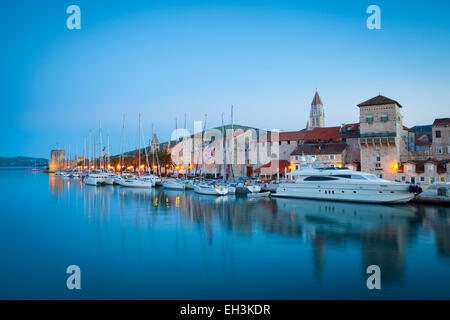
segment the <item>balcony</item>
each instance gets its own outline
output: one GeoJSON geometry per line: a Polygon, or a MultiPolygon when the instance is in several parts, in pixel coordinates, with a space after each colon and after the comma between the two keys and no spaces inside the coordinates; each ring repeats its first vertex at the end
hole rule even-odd
{"type": "Polygon", "coordinates": [[[381,132],[379,133],[370,133],[360,134],[361,139],[362,138],[377,137],[394,137],[396,136],[396,132],[381,132]]]}
{"type": "Polygon", "coordinates": [[[395,145],[396,142],[395,137],[380,137],[376,136],[378,137],[373,137],[361,138],[359,139],[360,145],[364,146],[373,145],[378,145],[382,144],[391,145],[395,145]]]}

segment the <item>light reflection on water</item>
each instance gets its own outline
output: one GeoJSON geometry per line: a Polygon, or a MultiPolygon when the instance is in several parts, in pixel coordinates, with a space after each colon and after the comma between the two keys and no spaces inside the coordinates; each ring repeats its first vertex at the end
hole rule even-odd
{"type": "Polygon", "coordinates": [[[125,188],[113,186],[97,187],[83,185],[81,181],[23,171],[1,171],[3,200],[5,211],[1,217],[2,243],[2,261],[9,260],[1,266],[3,288],[0,298],[183,298],[187,299],[208,298],[238,299],[245,298],[289,299],[331,298],[449,298],[450,236],[450,209],[446,207],[413,204],[389,206],[287,199],[250,199],[235,196],[215,197],[158,188],[150,190],[125,188]],[[76,294],[65,289],[65,266],[79,263],[83,274],[83,291],[76,294]],[[368,291],[365,285],[367,265],[378,264],[382,271],[382,291],[368,291]],[[38,280],[22,279],[23,271],[43,274],[38,280]]]}

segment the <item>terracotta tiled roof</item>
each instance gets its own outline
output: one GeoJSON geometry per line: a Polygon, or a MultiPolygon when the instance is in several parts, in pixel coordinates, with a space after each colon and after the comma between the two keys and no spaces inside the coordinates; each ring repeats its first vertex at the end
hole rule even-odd
{"type": "Polygon", "coordinates": [[[431,143],[424,141],[420,140],[416,140],[415,143],[416,145],[423,146],[431,146],[431,143]]]}
{"type": "Polygon", "coordinates": [[[311,104],[313,105],[317,105],[318,104],[323,105],[322,101],[317,91],[316,92],[314,96],[313,100],[311,104]]]}
{"type": "Polygon", "coordinates": [[[293,155],[317,155],[336,154],[340,154],[344,151],[348,144],[344,143],[328,143],[326,144],[305,144],[301,145],[290,154],[293,155]]]}
{"type": "Polygon", "coordinates": [[[396,104],[400,107],[403,107],[398,102],[389,98],[388,98],[381,95],[375,97],[361,103],[357,105],[358,107],[365,106],[381,105],[390,104],[396,104]]]}
{"type": "Polygon", "coordinates": [[[308,131],[304,130],[300,131],[282,132],[277,133],[279,134],[273,133],[269,133],[261,138],[260,142],[283,141],[291,141],[303,140],[308,133],[308,131]]]}
{"type": "Polygon", "coordinates": [[[438,127],[449,126],[450,124],[450,118],[442,118],[438,119],[435,119],[432,126],[434,127],[438,127]]]}
{"type": "Polygon", "coordinates": [[[280,173],[283,173],[285,169],[290,167],[290,163],[286,160],[272,160],[272,161],[254,170],[256,172],[269,172],[276,173],[278,167],[280,173]]]}
{"type": "Polygon", "coordinates": [[[337,126],[338,127],[331,127],[315,128],[308,132],[307,136],[305,137],[305,141],[316,140],[330,140],[339,138],[339,134],[340,130],[341,127],[337,126]]]}
{"type": "Polygon", "coordinates": [[[404,130],[414,133],[415,131],[411,129],[406,127],[407,126],[403,126],[403,130],[404,130]]]}
{"type": "Polygon", "coordinates": [[[349,124],[345,124],[344,127],[344,132],[355,132],[359,130],[360,128],[360,123],[353,123],[349,124]]]}

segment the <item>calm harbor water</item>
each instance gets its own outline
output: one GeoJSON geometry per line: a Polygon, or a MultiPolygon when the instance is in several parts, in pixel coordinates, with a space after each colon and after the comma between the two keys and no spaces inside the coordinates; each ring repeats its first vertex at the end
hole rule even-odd
{"type": "Polygon", "coordinates": [[[287,199],[258,199],[230,196],[219,198],[163,189],[141,190],[118,187],[94,187],[82,185],[79,180],[67,179],[20,169],[0,169],[0,275],[0,299],[361,299],[450,298],[450,207],[412,204],[389,206],[287,199]],[[369,291],[366,286],[366,267],[373,264],[381,267],[382,289],[369,291]],[[67,290],[66,285],[66,267],[73,264],[81,266],[81,290],[67,290]]]}

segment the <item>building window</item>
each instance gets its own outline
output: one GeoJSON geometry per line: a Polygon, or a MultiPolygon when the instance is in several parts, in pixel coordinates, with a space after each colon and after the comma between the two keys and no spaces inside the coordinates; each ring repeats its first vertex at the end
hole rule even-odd
{"type": "Polygon", "coordinates": [[[447,153],[450,154],[450,146],[447,146],[447,153]]]}
{"type": "Polygon", "coordinates": [[[369,123],[372,123],[373,121],[373,116],[371,115],[366,117],[366,121],[369,123]]]}
{"type": "Polygon", "coordinates": [[[376,157],[376,161],[379,162],[381,161],[381,157],[379,152],[377,152],[376,157]]]}
{"type": "Polygon", "coordinates": [[[433,171],[434,170],[434,166],[431,164],[432,165],[428,165],[428,169],[429,171],[433,171]]]}
{"type": "Polygon", "coordinates": [[[430,184],[433,184],[435,182],[435,178],[434,177],[430,177],[430,184]]]}
{"type": "Polygon", "coordinates": [[[436,149],[436,153],[438,154],[442,154],[443,153],[442,148],[443,147],[437,146],[436,149]]]}
{"type": "Polygon", "coordinates": [[[421,176],[423,177],[420,177],[420,181],[423,182],[425,181],[425,177],[421,176]]]}
{"type": "Polygon", "coordinates": [[[289,140],[288,139],[287,144],[290,144],[292,142],[289,140]]]}
{"type": "Polygon", "coordinates": [[[329,155],[329,160],[334,160],[335,158],[335,156],[333,155],[329,155]]]}
{"type": "Polygon", "coordinates": [[[279,145],[283,144],[281,143],[283,142],[279,141],[279,145]]]}
{"type": "Polygon", "coordinates": [[[406,181],[406,177],[404,176],[402,176],[401,179],[402,181],[406,181]]]}
{"type": "Polygon", "coordinates": [[[388,115],[387,114],[383,114],[380,119],[383,123],[384,122],[388,121],[388,115]]]}
{"type": "Polygon", "coordinates": [[[441,131],[437,130],[435,133],[436,138],[441,138],[441,131]]]}

